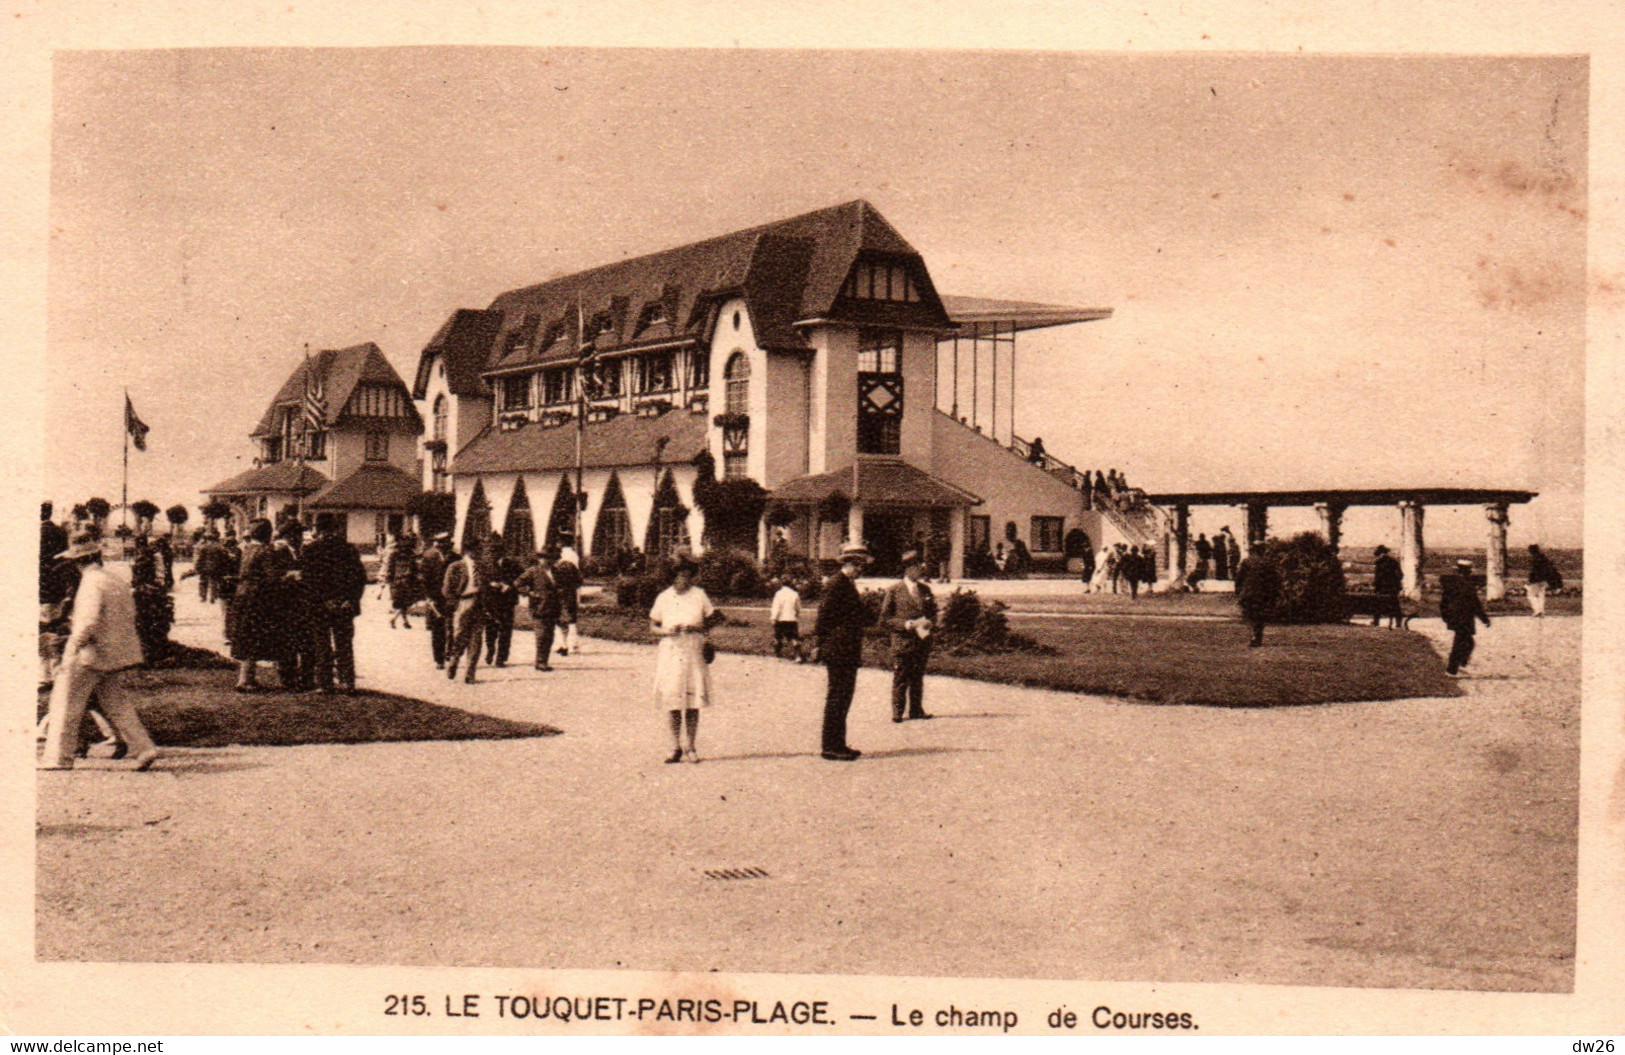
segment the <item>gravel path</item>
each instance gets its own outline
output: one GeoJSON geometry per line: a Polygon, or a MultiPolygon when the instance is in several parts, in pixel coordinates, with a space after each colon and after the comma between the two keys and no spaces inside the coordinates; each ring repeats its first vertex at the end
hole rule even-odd
{"type": "MultiPolygon", "coordinates": [[[[938,678],[927,679],[932,722],[890,723],[885,673],[861,671],[850,740],[866,757],[847,766],[816,757],[823,671],[756,657],[722,655],[714,666],[720,703],[704,714],[700,765],[666,765],[665,718],[646,701],[651,649],[596,641],[552,675],[532,671],[529,637],[516,640],[517,663],[470,688],[433,670],[423,629],[390,631],[382,605],[370,598],[357,635],[366,686],[565,730],[562,736],[531,740],[177,751],[147,775],[98,768],[39,775],[37,944],[41,959],[320,962],[1110,979],[1562,991],[1573,987],[1580,620],[1502,620],[1480,637],[1481,660],[1464,698],[1243,711],[1155,706],[938,678]],[[705,872],[750,867],[767,878],[712,879],[705,872]]],[[[218,614],[181,595],[178,639],[218,648],[218,614]]]]}

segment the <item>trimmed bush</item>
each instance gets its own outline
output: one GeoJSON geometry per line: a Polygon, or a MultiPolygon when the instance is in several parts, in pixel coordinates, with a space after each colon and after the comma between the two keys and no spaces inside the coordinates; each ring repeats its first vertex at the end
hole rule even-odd
{"type": "Polygon", "coordinates": [[[1285,623],[1325,623],[1344,622],[1347,617],[1347,586],[1340,560],[1327,542],[1318,533],[1304,532],[1288,540],[1270,540],[1263,548],[1261,558],[1274,564],[1280,581],[1280,588],[1270,621],[1285,623]]]}
{"type": "Polygon", "coordinates": [[[718,549],[707,551],[699,560],[698,584],[714,599],[721,597],[758,597],[764,594],[762,574],[753,556],[740,549],[718,549]]]}

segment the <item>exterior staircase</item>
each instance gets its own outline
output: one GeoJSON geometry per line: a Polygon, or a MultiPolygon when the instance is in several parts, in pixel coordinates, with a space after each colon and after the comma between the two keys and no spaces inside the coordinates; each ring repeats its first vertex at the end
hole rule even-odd
{"type": "Polygon", "coordinates": [[[1143,491],[1131,488],[1127,493],[1128,500],[1120,506],[1095,495],[1090,475],[1044,451],[1035,460],[1031,442],[1012,434],[1009,449],[1023,459],[1038,465],[1053,476],[1086,496],[1090,509],[1100,514],[1132,545],[1151,547],[1153,552],[1158,552],[1168,519],[1168,513],[1147,501],[1143,491]]]}

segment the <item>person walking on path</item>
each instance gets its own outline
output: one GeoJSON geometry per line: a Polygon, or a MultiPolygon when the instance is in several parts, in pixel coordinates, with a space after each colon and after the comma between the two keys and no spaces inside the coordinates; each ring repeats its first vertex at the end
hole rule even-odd
{"type": "Polygon", "coordinates": [[[793,660],[799,663],[804,662],[802,651],[799,625],[801,598],[792,579],[774,580],[778,585],[771,602],[770,617],[774,632],[773,653],[776,658],[782,658],[787,647],[793,660]]]}
{"type": "Polygon", "coordinates": [[[197,547],[194,557],[192,573],[198,578],[199,596],[201,601],[206,604],[212,603],[220,597],[221,580],[226,553],[217,533],[211,527],[197,547]]]}
{"type": "Polygon", "coordinates": [[[419,581],[427,604],[425,619],[430,635],[432,655],[437,669],[443,669],[447,658],[449,608],[442,589],[450,551],[450,532],[440,532],[418,564],[419,581]]]}
{"type": "Polygon", "coordinates": [[[686,553],[673,558],[673,584],[658,595],[650,611],[651,630],[659,638],[654,679],[654,695],[658,707],[668,712],[673,751],[666,763],[698,762],[696,742],[700,708],[711,705],[711,681],[706,652],[706,631],[720,618],[705,591],[693,583],[699,567],[686,553]]]}
{"type": "Polygon", "coordinates": [[[853,761],[861,755],[846,743],[847,718],[854,695],[857,672],[861,665],[864,630],[872,620],[854,583],[871,560],[869,551],[862,542],[844,544],[841,551],[841,568],[826,584],[815,625],[819,656],[827,668],[828,680],[822,728],[821,757],[835,761],[853,761]]]}
{"type": "Polygon", "coordinates": [[[486,664],[493,667],[506,667],[509,658],[516,610],[519,598],[516,584],[524,569],[518,561],[504,552],[502,536],[493,533],[485,545],[492,558],[489,564],[490,572],[485,601],[487,624],[485,632],[486,664]]]}
{"type": "Polygon", "coordinates": [[[390,627],[395,629],[398,619],[406,630],[411,630],[410,608],[425,596],[415,536],[404,534],[390,546],[382,567],[382,576],[389,591],[391,611],[390,627]]]}
{"type": "Polygon", "coordinates": [[[355,691],[354,621],[359,614],[367,583],[366,572],[357,549],[344,538],[342,520],[331,514],[318,515],[316,539],[305,547],[302,559],[302,573],[314,624],[313,661],[316,686],[323,693],[335,693],[335,665],[337,687],[347,693],[355,691]]]}
{"type": "Polygon", "coordinates": [[[891,631],[894,666],[891,698],[893,722],[933,718],[923,710],[923,681],[929,658],[937,617],[937,605],[930,587],[921,580],[924,565],[919,551],[911,550],[903,554],[904,578],[886,590],[879,614],[879,622],[891,631]]]}
{"type": "Polygon", "coordinates": [[[559,655],[577,655],[580,651],[578,630],[579,604],[579,593],[583,582],[579,558],[572,545],[566,542],[554,567],[554,579],[558,586],[560,597],[559,627],[563,631],[559,651],[559,655]]]}
{"type": "Polygon", "coordinates": [[[554,579],[552,569],[558,553],[551,546],[538,553],[538,561],[520,576],[516,583],[516,592],[527,597],[535,635],[535,670],[551,671],[550,658],[561,606],[559,589],[554,579]]]}
{"type": "MultiPolygon", "coordinates": [[[[1391,605],[1389,618],[1392,628],[1398,628],[1401,622],[1400,595],[1403,582],[1402,568],[1385,545],[1379,545],[1374,549],[1373,592],[1380,598],[1385,598],[1384,605],[1391,605]]],[[[1372,626],[1380,625],[1382,615],[1373,615],[1372,626]]]]}
{"type": "Polygon", "coordinates": [[[1440,616],[1446,627],[1454,633],[1452,648],[1447,661],[1447,674],[1455,676],[1469,665],[1475,646],[1476,623],[1481,621],[1486,628],[1492,624],[1485,610],[1472,575],[1472,561],[1460,558],[1456,563],[1454,572],[1441,577],[1440,616]]]}
{"type": "Polygon", "coordinates": [[[1230,528],[1226,524],[1212,541],[1215,580],[1222,582],[1231,578],[1232,559],[1240,551],[1233,551],[1230,547],[1233,537],[1230,532],[1230,528]]]}
{"type": "Polygon", "coordinates": [[[1551,561],[1541,550],[1538,544],[1529,544],[1528,549],[1530,561],[1526,589],[1526,595],[1532,612],[1535,617],[1544,617],[1548,591],[1555,592],[1563,589],[1563,579],[1551,561]]]}
{"type": "Polygon", "coordinates": [[[136,631],[134,602],[131,590],[112,577],[103,566],[99,541],[88,532],[76,536],[59,556],[80,565],[81,573],[61,669],[52,688],[44,755],[37,764],[41,770],[72,769],[84,713],[92,693],[120,739],[134,753],[134,769],[147,770],[159,757],[159,752],[140,719],[123,679],[125,671],[142,663],[141,644],[136,631]]]}
{"type": "Polygon", "coordinates": [[[1241,561],[1235,570],[1235,593],[1244,620],[1251,625],[1250,648],[1262,646],[1265,623],[1278,602],[1280,590],[1279,572],[1274,562],[1264,553],[1255,551],[1241,561]]]}
{"type": "Polygon", "coordinates": [[[462,557],[446,569],[442,592],[451,614],[451,637],[447,659],[447,678],[455,681],[461,659],[466,654],[469,659],[464,682],[474,685],[482,644],[482,634],[486,621],[484,601],[489,573],[482,556],[482,544],[476,536],[466,539],[462,557]]]}

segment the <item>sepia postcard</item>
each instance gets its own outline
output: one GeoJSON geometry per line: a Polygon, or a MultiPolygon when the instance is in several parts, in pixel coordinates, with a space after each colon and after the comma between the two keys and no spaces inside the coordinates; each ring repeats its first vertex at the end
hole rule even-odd
{"type": "Polygon", "coordinates": [[[1355,19],[1306,3],[1257,14],[1161,5],[1108,14],[1041,5],[838,4],[816,11],[696,2],[593,9],[187,5],[146,20],[103,3],[25,6],[7,17],[12,417],[7,443],[8,704],[0,1026],[16,1037],[243,1035],[1219,1036],[1256,1034],[1549,1035],[1598,1043],[1625,1031],[1619,614],[1620,62],[1616,5],[1451,4],[1355,19]],[[39,504],[38,569],[18,557],[39,504]]]}

